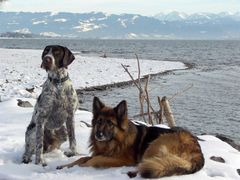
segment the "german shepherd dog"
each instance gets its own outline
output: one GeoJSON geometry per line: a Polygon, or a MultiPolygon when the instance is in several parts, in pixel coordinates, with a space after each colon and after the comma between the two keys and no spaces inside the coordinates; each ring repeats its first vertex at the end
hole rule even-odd
{"type": "Polygon", "coordinates": [[[104,168],[126,166],[138,166],[136,173],[139,172],[142,177],[147,178],[156,178],[165,176],[189,174],[194,173],[199,170],[204,166],[204,158],[199,144],[196,137],[189,132],[181,128],[174,128],[168,129],[134,123],[128,119],[127,107],[127,103],[125,100],[120,102],[116,107],[112,108],[106,106],[96,97],[94,97],[93,104],[93,108],[92,131],[90,137],[90,145],[89,145],[92,156],[88,157],[83,157],[72,163],[57,167],[58,170],[66,167],[70,168],[76,165],[83,167],[89,167],[104,168]]]}

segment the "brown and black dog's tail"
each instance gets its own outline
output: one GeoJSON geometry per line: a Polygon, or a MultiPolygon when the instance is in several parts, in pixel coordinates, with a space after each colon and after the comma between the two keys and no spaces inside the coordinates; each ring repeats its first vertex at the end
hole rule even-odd
{"type": "Polygon", "coordinates": [[[166,176],[176,175],[191,174],[201,169],[204,165],[204,160],[202,152],[200,147],[195,137],[194,137],[186,131],[170,134],[166,134],[162,135],[152,143],[145,153],[142,162],[138,165],[138,170],[141,176],[145,178],[156,178],[166,176]]]}

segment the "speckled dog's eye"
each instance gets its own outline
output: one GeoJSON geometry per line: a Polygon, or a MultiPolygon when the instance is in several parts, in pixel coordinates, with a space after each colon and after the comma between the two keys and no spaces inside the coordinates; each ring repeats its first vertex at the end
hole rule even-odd
{"type": "Polygon", "coordinates": [[[55,55],[59,55],[60,54],[60,50],[56,50],[54,53],[55,55]]]}

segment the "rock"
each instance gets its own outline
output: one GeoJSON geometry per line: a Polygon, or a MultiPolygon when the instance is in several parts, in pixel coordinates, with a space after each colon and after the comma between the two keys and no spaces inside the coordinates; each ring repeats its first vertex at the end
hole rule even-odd
{"type": "Polygon", "coordinates": [[[232,146],[234,148],[238,150],[239,152],[240,150],[240,145],[236,143],[231,139],[230,139],[225,136],[221,134],[217,134],[216,137],[225,142],[232,146]]]}
{"type": "Polygon", "coordinates": [[[107,56],[105,52],[102,56],[99,57],[106,58],[107,58],[107,56]]]}
{"type": "Polygon", "coordinates": [[[223,163],[225,163],[225,160],[221,157],[211,156],[210,158],[211,160],[223,163]]]}
{"type": "Polygon", "coordinates": [[[237,172],[240,176],[240,169],[237,169],[237,172]]]}
{"type": "Polygon", "coordinates": [[[30,102],[26,101],[22,101],[21,99],[17,99],[18,103],[16,104],[21,107],[33,107],[33,106],[30,102]]]}
{"type": "Polygon", "coordinates": [[[32,88],[26,88],[25,90],[29,92],[29,93],[33,93],[34,91],[34,87],[32,88]]]}
{"type": "Polygon", "coordinates": [[[136,172],[134,171],[130,171],[126,174],[130,177],[128,178],[133,178],[137,176],[137,170],[136,172]]]}

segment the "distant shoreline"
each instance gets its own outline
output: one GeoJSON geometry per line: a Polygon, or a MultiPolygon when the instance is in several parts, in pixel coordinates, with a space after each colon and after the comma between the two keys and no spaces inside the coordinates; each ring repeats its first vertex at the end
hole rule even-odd
{"type": "MultiPolygon", "coordinates": [[[[98,91],[102,91],[106,90],[110,88],[117,88],[125,86],[128,86],[134,83],[133,82],[132,80],[128,80],[130,81],[126,81],[120,82],[107,84],[103,85],[87,87],[83,88],[80,88],[76,89],[77,93],[80,94],[83,92],[98,91]]],[[[149,76],[153,77],[161,75],[168,75],[170,73],[177,71],[186,70],[191,69],[195,67],[195,64],[188,63],[184,63],[187,68],[183,69],[169,70],[162,72],[155,73],[146,75],[145,76],[140,78],[141,82],[143,82],[146,76],[151,75],[149,76]]]]}

